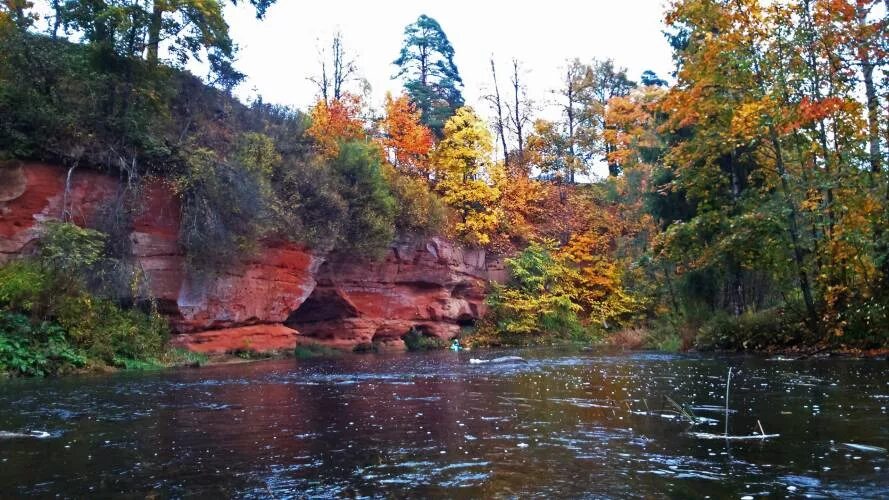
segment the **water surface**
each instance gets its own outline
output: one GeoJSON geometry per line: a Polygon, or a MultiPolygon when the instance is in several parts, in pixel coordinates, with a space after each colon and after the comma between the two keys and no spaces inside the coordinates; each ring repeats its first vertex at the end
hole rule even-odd
{"type": "Polygon", "coordinates": [[[320,360],[284,360],[156,373],[74,377],[57,380],[0,381],[0,431],[45,430],[49,438],[0,440],[0,496],[220,496],[249,498],[359,496],[516,497],[755,497],[875,498],[889,496],[889,365],[886,360],[829,359],[788,361],[755,357],[536,350],[354,356],[320,360]],[[730,435],[766,434],[780,434],[769,440],[735,441],[696,438],[695,433],[725,434],[725,380],[729,366],[733,369],[728,430],[730,435]],[[522,355],[528,363],[470,364],[469,359],[508,355],[522,355]],[[685,407],[699,420],[694,426],[681,417],[666,397],[685,407]]]}

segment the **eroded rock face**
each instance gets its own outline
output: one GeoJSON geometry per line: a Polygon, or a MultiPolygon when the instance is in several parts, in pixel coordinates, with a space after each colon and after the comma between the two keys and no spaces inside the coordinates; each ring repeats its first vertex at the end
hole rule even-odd
{"type": "Polygon", "coordinates": [[[66,210],[71,221],[81,225],[92,225],[101,209],[117,196],[119,189],[119,182],[111,176],[79,168],[72,173],[69,192],[65,197],[67,171],[61,167],[37,163],[8,162],[0,165],[0,263],[29,252],[41,234],[41,224],[48,220],[59,220],[66,210]]]}
{"type": "MultiPolygon", "coordinates": [[[[363,261],[347,256],[325,258],[293,243],[267,242],[255,255],[245,256],[239,265],[200,277],[189,273],[178,240],[181,206],[168,185],[160,179],[146,179],[139,190],[129,240],[134,266],[145,278],[149,295],[155,299],[177,333],[173,343],[200,352],[291,349],[299,343],[320,343],[343,349],[372,346],[378,349],[404,350],[403,336],[412,330],[446,340],[458,335],[462,325],[471,324],[485,313],[484,296],[489,276],[497,276],[503,267],[496,260],[487,260],[483,250],[464,250],[440,238],[394,245],[384,260],[363,261]]],[[[66,196],[67,170],[57,166],[36,163],[0,165],[0,262],[28,253],[40,236],[43,222],[61,218],[64,210],[77,225],[93,226],[125,190],[119,178],[82,168],[74,170],[66,196]]]]}
{"type": "Polygon", "coordinates": [[[403,348],[402,338],[413,329],[421,334],[447,340],[458,335],[462,326],[472,324],[485,313],[484,298],[488,275],[485,251],[462,249],[440,238],[433,238],[425,241],[394,245],[383,261],[360,261],[347,257],[331,257],[318,271],[316,288],[303,304],[291,315],[286,324],[298,330],[303,338],[339,348],[349,349],[373,344],[381,348],[403,348]]]}
{"type": "Polygon", "coordinates": [[[171,342],[173,345],[193,351],[209,354],[218,354],[242,351],[268,352],[294,349],[298,340],[298,332],[281,324],[259,324],[247,326],[212,330],[175,336],[171,342]]]}
{"type": "MultiPolygon", "coordinates": [[[[176,338],[178,343],[200,351],[217,352],[222,345],[242,350],[246,342],[257,350],[293,348],[296,344],[295,334],[281,324],[299,306],[315,287],[314,274],[323,259],[300,246],[282,243],[269,243],[238,265],[208,276],[196,277],[186,272],[184,256],[178,244],[180,206],[170,187],[158,178],[143,181],[136,204],[136,213],[129,237],[134,266],[143,274],[149,295],[157,300],[160,310],[169,317],[174,330],[181,333],[214,332],[199,335],[190,340],[184,337],[176,338]],[[270,335],[267,341],[262,340],[263,335],[270,335]]],[[[74,223],[94,227],[99,216],[112,205],[124,188],[117,178],[87,169],[77,169],[71,174],[70,187],[66,196],[67,170],[53,165],[17,163],[0,168],[0,262],[27,253],[40,237],[42,223],[60,219],[65,209],[74,223]]]]}

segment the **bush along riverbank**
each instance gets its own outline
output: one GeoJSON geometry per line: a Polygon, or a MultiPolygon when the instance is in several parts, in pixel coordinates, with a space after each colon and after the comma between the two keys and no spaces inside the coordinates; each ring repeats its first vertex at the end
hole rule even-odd
{"type": "Polygon", "coordinates": [[[13,261],[0,267],[0,373],[29,376],[55,375],[84,370],[99,370],[116,368],[135,369],[151,369],[169,366],[202,363],[204,357],[168,346],[169,329],[166,319],[160,316],[151,301],[125,307],[113,298],[116,286],[139,286],[138,282],[126,284],[108,282],[106,278],[114,268],[124,263],[105,256],[107,241],[102,233],[65,223],[48,223],[38,252],[30,258],[13,261]]]}

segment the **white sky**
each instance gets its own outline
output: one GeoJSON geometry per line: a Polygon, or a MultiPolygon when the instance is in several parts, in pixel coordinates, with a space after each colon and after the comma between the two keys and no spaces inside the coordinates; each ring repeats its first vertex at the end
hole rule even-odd
{"type": "Polygon", "coordinates": [[[455,49],[455,60],[465,84],[464,95],[467,103],[486,114],[488,107],[479,100],[490,87],[489,57],[494,54],[502,93],[507,82],[512,57],[519,59],[527,70],[526,79],[532,99],[544,104],[551,90],[558,86],[561,68],[567,59],[613,58],[618,65],[627,67],[631,78],[637,80],[644,69],[651,69],[667,80],[672,67],[670,49],[662,33],[663,0],[586,1],[550,0],[525,4],[518,2],[475,0],[403,0],[376,2],[353,0],[299,2],[295,0],[278,0],[263,21],[257,21],[247,2],[225,10],[232,36],[240,48],[236,67],[249,77],[236,92],[244,100],[260,93],[265,101],[305,108],[313,103],[317,92],[307,77],[318,72],[318,46],[327,45],[336,29],[342,30],[346,50],[355,55],[361,74],[373,86],[372,105],[379,107],[387,91],[400,92],[401,82],[391,80],[402,41],[404,27],[424,13],[440,23],[455,49]]]}

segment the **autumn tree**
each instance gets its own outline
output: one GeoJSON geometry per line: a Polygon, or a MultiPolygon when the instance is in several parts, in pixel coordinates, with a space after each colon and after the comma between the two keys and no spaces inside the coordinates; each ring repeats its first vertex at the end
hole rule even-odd
{"type": "Polygon", "coordinates": [[[362,139],[366,136],[364,125],[360,117],[362,103],[359,97],[347,94],[342,99],[332,101],[328,103],[322,99],[317,102],[311,111],[311,124],[306,132],[315,142],[321,155],[330,158],[338,157],[340,144],[344,142],[362,139]]]}
{"type": "Polygon", "coordinates": [[[608,166],[609,176],[617,176],[621,170],[621,165],[608,159],[613,147],[605,139],[606,132],[614,126],[607,119],[607,107],[610,100],[614,98],[626,96],[636,86],[635,82],[628,79],[625,68],[616,67],[613,60],[608,59],[603,61],[594,61],[590,75],[591,80],[588,87],[589,94],[585,101],[586,108],[585,113],[590,116],[595,128],[598,132],[595,137],[598,142],[594,147],[598,152],[598,159],[604,160],[608,166]]]}
{"type": "Polygon", "coordinates": [[[497,204],[501,192],[493,185],[495,176],[500,175],[491,163],[493,148],[492,139],[487,126],[470,107],[462,107],[445,123],[443,139],[436,145],[432,159],[435,171],[436,189],[441,193],[443,201],[454,210],[455,216],[451,229],[455,236],[469,244],[483,246],[488,244],[501,219],[497,204]]]}
{"type": "Polygon", "coordinates": [[[382,143],[393,166],[402,173],[418,176],[428,179],[431,173],[429,163],[429,154],[433,145],[433,135],[429,129],[420,122],[421,114],[406,94],[393,99],[391,94],[387,94],[385,104],[385,114],[380,123],[383,135],[382,143]]]}
{"type": "Polygon", "coordinates": [[[454,50],[443,30],[437,21],[425,15],[421,15],[416,22],[405,27],[403,44],[399,57],[393,62],[398,68],[395,78],[403,78],[405,89],[422,114],[423,123],[441,138],[444,124],[464,102],[461,90],[463,83],[454,60],[454,50]]]}

